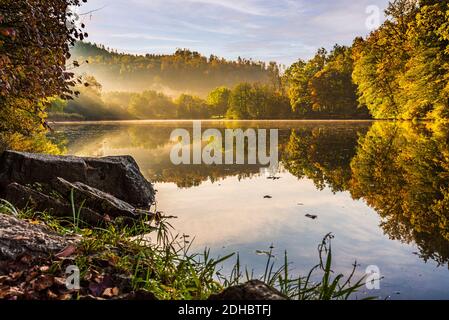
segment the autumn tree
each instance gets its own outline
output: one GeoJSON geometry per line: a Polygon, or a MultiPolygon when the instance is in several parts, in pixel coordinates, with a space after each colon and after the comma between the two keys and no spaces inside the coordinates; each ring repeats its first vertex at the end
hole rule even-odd
{"type": "Polygon", "coordinates": [[[86,0],[0,0],[0,149],[8,148],[39,152],[58,153],[61,149],[48,141],[44,135],[47,128],[45,121],[46,114],[45,109],[56,96],[67,99],[75,93],[71,88],[77,82],[71,69],[78,64],[74,61],[68,68],[65,63],[70,56],[69,49],[77,40],[83,39],[88,35],[83,32],[84,25],[77,23],[77,16],[71,12],[70,8],[75,8],[86,0]]]}
{"type": "Polygon", "coordinates": [[[319,49],[314,58],[306,62],[300,59],[286,70],[283,80],[288,95],[290,99],[293,111],[302,116],[312,113],[312,101],[310,87],[310,81],[315,74],[324,68],[327,52],[325,49],[319,49]]]}
{"type": "Polygon", "coordinates": [[[366,39],[357,39],[354,44],[353,52],[354,66],[353,78],[358,87],[359,101],[367,106],[375,118],[400,119],[407,119],[426,118],[430,119],[447,118],[449,114],[449,56],[448,52],[449,44],[448,31],[449,1],[421,0],[396,0],[391,2],[386,12],[388,19],[379,29],[375,31],[366,39]]]}
{"type": "Polygon", "coordinates": [[[76,22],[76,16],[70,11],[70,7],[76,7],[86,0],[28,0],[0,0],[0,132],[8,131],[29,134],[43,129],[44,123],[46,99],[53,96],[60,96],[67,98],[75,93],[69,88],[75,84],[74,74],[66,66],[66,60],[70,57],[69,46],[74,44],[76,40],[83,39],[86,35],[82,30],[82,25],[78,26],[76,22]]]}
{"type": "Polygon", "coordinates": [[[413,24],[410,24],[408,31],[410,47],[413,48],[411,56],[406,65],[406,70],[400,77],[401,93],[400,91],[399,100],[404,109],[404,118],[433,118],[431,119],[449,118],[449,8],[448,1],[423,1],[420,9],[413,24]]]}
{"type": "Polygon", "coordinates": [[[337,116],[344,117],[357,117],[362,116],[369,117],[368,111],[364,105],[359,106],[357,99],[357,86],[352,82],[353,62],[350,48],[343,46],[336,45],[326,58],[326,63],[323,68],[319,71],[310,79],[309,86],[311,98],[312,110],[318,113],[325,114],[331,117],[337,116]]]}
{"type": "Polygon", "coordinates": [[[300,60],[287,69],[283,79],[287,94],[290,99],[293,112],[300,118],[311,118],[315,117],[320,118],[329,117],[333,118],[368,117],[368,113],[363,105],[359,109],[359,104],[357,100],[357,86],[352,82],[353,62],[350,48],[336,45],[329,54],[325,49],[318,50],[314,57],[307,62],[300,60]]]}

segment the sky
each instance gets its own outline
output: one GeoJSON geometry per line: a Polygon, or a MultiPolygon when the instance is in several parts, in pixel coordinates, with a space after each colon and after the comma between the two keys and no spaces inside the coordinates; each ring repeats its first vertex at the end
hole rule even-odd
{"type": "Polygon", "coordinates": [[[383,10],[388,6],[388,0],[90,0],[78,10],[89,34],[87,41],[99,43],[122,52],[138,54],[154,53],[171,54],[179,48],[188,48],[208,56],[212,54],[229,59],[243,58],[266,61],[275,61],[282,64],[289,65],[299,59],[309,59],[321,46],[330,49],[336,43],[350,45],[356,36],[367,36],[373,27],[383,21],[383,10]]]}

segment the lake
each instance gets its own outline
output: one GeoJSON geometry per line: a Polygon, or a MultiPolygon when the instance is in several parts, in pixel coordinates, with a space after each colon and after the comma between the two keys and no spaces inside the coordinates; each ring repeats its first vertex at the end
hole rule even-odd
{"type": "Polygon", "coordinates": [[[173,165],[170,160],[170,152],[174,144],[170,139],[171,132],[178,127],[192,131],[192,121],[142,121],[134,122],[54,123],[51,138],[66,148],[66,153],[81,156],[131,155],[136,159],[144,176],[154,183],[157,190],[157,209],[168,215],[178,216],[172,222],[177,232],[195,237],[193,251],[209,247],[215,256],[239,251],[242,262],[259,273],[265,268],[266,256],[260,254],[259,250],[267,250],[272,244],[280,265],[286,249],[294,272],[304,274],[318,263],[317,246],[325,235],[331,232],[335,237],[332,242],[335,272],[351,273],[353,262],[358,262],[358,275],[362,276],[368,266],[378,266],[383,277],[379,290],[363,289],[356,298],[371,296],[393,299],[449,299],[449,128],[447,124],[432,123],[340,121],[202,121],[203,128],[236,128],[279,129],[279,169],[274,178],[259,165],[173,165]],[[305,215],[317,216],[313,220],[305,215]]]}

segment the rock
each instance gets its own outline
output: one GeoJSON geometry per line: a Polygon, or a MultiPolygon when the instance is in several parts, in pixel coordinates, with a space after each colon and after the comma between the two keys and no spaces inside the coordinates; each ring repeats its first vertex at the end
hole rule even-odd
{"type": "Polygon", "coordinates": [[[117,300],[146,301],[154,301],[158,300],[154,294],[150,292],[142,290],[132,292],[128,294],[122,295],[114,298],[111,300],[117,300]]]}
{"type": "MultiPolygon", "coordinates": [[[[48,212],[57,217],[66,217],[73,220],[73,210],[69,202],[50,196],[17,183],[11,183],[6,188],[4,196],[6,200],[10,202],[19,209],[30,208],[42,212],[48,212]]],[[[85,223],[92,225],[99,226],[105,221],[103,216],[87,207],[82,207],[79,213],[79,219],[85,223]]]]}
{"type": "Polygon", "coordinates": [[[36,183],[47,184],[56,177],[60,177],[69,182],[80,182],[109,194],[134,206],[140,208],[148,208],[154,201],[155,192],[150,182],[145,179],[141,173],[137,164],[132,157],[128,156],[109,157],[101,158],[84,158],[72,156],[57,156],[10,151],[4,151],[0,158],[0,196],[1,194],[1,189],[13,182],[23,185],[36,183]]]}
{"type": "Polygon", "coordinates": [[[221,293],[214,295],[209,296],[209,300],[253,300],[288,300],[288,298],[275,289],[270,287],[261,281],[257,280],[253,280],[241,285],[231,287],[226,289],[221,293]]]}
{"type": "MultiPolygon", "coordinates": [[[[84,206],[99,213],[104,216],[107,215],[113,218],[121,217],[136,218],[141,217],[144,211],[138,210],[129,204],[109,194],[80,182],[71,183],[63,179],[58,177],[51,184],[52,189],[58,192],[66,199],[70,199],[70,195],[73,189],[74,202],[79,204],[84,203],[84,206]]],[[[148,210],[147,214],[150,214],[148,210]]]]}
{"type": "Polygon", "coordinates": [[[39,225],[35,225],[8,215],[0,214],[0,261],[9,260],[15,260],[24,255],[30,256],[32,258],[46,258],[59,252],[71,244],[75,243],[78,240],[71,238],[63,237],[43,226],[39,225]]]}

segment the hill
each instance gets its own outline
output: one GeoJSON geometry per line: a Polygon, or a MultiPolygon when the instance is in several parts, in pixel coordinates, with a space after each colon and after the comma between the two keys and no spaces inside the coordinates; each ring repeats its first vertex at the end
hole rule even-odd
{"type": "Polygon", "coordinates": [[[140,92],[146,90],[154,90],[163,92],[171,96],[176,96],[182,93],[188,93],[205,96],[215,88],[221,86],[232,87],[241,82],[256,83],[270,83],[273,79],[277,79],[279,75],[279,66],[273,62],[267,63],[243,59],[232,61],[214,56],[206,57],[198,53],[185,49],[178,49],[173,55],[158,55],[154,54],[136,55],[120,53],[96,44],[81,42],[77,42],[71,51],[72,59],[78,61],[81,66],[76,69],[76,73],[84,73],[92,75],[101,83],[105,91],[129,91],[140,92]],[[82,63],[86,61],[90,63],[82,63]]]}

